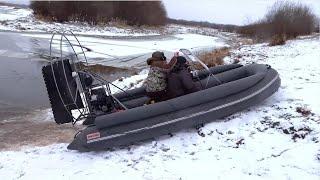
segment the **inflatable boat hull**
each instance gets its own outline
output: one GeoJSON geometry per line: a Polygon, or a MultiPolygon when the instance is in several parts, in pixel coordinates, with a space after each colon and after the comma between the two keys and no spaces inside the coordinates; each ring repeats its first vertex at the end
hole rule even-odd
{"type": "Polygon", "coordinates": [[[142,106],[130,109],[125,111],[99,117],[95,121],[94,125],[88,127],[78,133],[73,141],[68,147],[68,149],[83,151],[103,150],[117,146],[126,145],[139,141],[144,140],[174,132],[187,128],[193,127],[216,120],[247,108],[263,101],[277,91],[280,86],[280,78],[277,72],[269,66],[258,64],[254,64],[246,66],[231,68],[227,71],[215,74],[222,82],[219,86],[214,79],[204,79],[203,82],[209,82],[211,87],[197,92],[166,101],[146,106],[142,106]]]}

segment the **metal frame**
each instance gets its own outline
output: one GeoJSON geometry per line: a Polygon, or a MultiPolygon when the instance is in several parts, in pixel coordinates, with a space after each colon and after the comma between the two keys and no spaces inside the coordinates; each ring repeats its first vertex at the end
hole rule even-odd
{"type": "MultiPolygon", "coordinates": [[[[92,113],[92,109],[85,91],[83,88],[79,75],[80,68],[77,67],[77,63],[82,62],[77,55],[83,54],[86,67],[89,64],[84,50],[84,46],[82,46],[79,40],[73,32],[69,31],[63,31],[62,33],[55,31],[52,35],[50,42],[50,53],[49,53],[51,69],[56,89],[57,89],[60,99],[68,113],[72,118],[72,124],[74,124],[81,119],[88,117],[92,113]],[[77,88],[75,94],[72,93],[69,82],[67,80],[66,68],[62,62],[62,66],[64,74],[64,78],[66,82],[69,93],[73,102],[71,104],[67,104],[63,98],[62,99],[62,94],[57,83],[57,77],[54,71],[53,64],[58,61],[62,61],[70,57],[71,63],[69,59],[72,71],[72,76],[76,83],[77,88]],[[56,36],[60,36],[59,51],[60,57],[54,57],[52,52],[54,37],[56,36]],[[63,54],[63,43],[66,39],[68,45],[72,48],[72,54],[64,57],[63,54]],[[75,106],[80,115],[77,118],[73,116],[72,112],[68,111],[68,106],[72,106],[71,105],[75,106]],[[78,90],[80,95],[84,108],[80,108],[77,103],[78,90]],[[73,38],[77,41],[77,44],[72,44],[67,36],[67,32],[69,32],[73,38]],[[81,48],[81,52],[79,53],[76,52],[74,46],[77,46],[81,48]],[[77,57],[75,61],[73,57],[77,57]]],[[[91,76],[95,80],[97,81],[100,86],[104,88],[108,96],[110,96],[121,106],[125,109],[128,109],[111,93],[110,84],[123,92],[128,93],[119,87],[108,81],[107,81],[97,74],[92,72],[88,72],[84,67],[83,73],[84,72],[91,76]]]]}
{"type": "Polygon", "coordinates": [[[201,66],[209,72],[209,74],[207,82],[205,87],[203,88],[207,88],[209,80],[210,80],[210,77],[212,77],[220,84],[222,84],[222,82],[212,73],[211,72],[207,65],[203,63],[200,59],[193,55],[191,51],[187,49],[180,49],[178,50],[182,53],[186,56],[187,56],[187,60],[194,62],[194,61],[198,62],[201,66]],[[191,59],[190,57],[191,56],[195,59],[191,59]]]}

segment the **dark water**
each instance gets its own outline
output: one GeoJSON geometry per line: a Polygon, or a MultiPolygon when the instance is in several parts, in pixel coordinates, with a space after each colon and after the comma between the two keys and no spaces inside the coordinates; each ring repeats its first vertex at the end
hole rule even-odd
{"type": "Polygon", "coordinates": [[[11,114],[12,110],[17,112],[24,110],[29,110],[49,107],[48,101],[44,84],[42,79],[41,70],[43,63],[35,61],[17,60],[13,58],[9,58],[5,59],[1,59],[0,66],[0,116],[2,115],[1,110],[6,110],[7,114],[11,114]]]}
{"type": "Polygon", "coordinates": [[[48,108],[49,104],[41,72],[41,67],[47,63],[39,58],[39,53],[48,46],[46,41],[22,36],[16,33],[0,32],[0,120],[20,113],[25,113],[34,109],[48,108]]]}

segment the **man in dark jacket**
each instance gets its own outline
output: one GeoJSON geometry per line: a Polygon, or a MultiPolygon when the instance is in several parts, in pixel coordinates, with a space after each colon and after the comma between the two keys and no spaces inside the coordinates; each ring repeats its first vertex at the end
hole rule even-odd
{"type": "Polygon", "coordinates": [[[167,76],[168,80],[167,94],[169,98],[173,98],[181,96],[187,94],[195,92],[200,90],[200,85],[195,82],[194,82],[192,78],[192,74],[189,71],[186,63],[186,59],[182,56],[177,56],[177,61],[175,65],[171,71],[167,76]]]}

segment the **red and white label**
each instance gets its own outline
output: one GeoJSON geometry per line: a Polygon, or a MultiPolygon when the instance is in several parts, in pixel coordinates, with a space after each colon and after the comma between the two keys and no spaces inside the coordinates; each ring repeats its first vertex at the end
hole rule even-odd
{"type": "Polygon", "coordinates": [[[95,132],[97,133],[92,133],[87,135],[87,140],[90,140],[100,138],[100,132],[95,132]]]}

